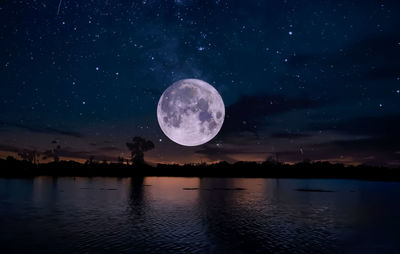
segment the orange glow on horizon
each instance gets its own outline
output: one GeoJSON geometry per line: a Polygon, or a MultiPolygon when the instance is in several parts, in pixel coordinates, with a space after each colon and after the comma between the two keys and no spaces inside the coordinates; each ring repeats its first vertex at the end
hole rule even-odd
{"type": "MultiPolygon", "coordinates": [[[[153,156],[145,157],[145,161],[149,164],[153,166],[160,164],[172,165],[199,164],[205,163],[206,164],[214,164],[219,163],[224,161],[222,160],[209,160],[206,158],[199,158],[195,156],[192,157],[193,161],[190,161],[188,157],[181,161],[176,159],[170,160],[159,160],[153,156]]],[[[351,157],[344,157],[342,158],[332,158],[316,160],[311,160],[311,162],[318,162],[341,163],[350,166],[357,166],[363,164],[355,158],[351,157]]],[[[229,163],[233,163],[238,161],[249,162],[254,162],[261,163],[266,160],[259,154],[249,154],[243,157],[241,154],[237,154],[231,156],[234,160],[229,163]]],[[[11,156],[18,160],[22,159],[19,157],[17,152],[10,151],[0,150],[0,158],[5,159],[9,156],[11,156]]],[[[85,158],[75,157],[60,156],[60,160],[65,161],[73,161],[84,164],[88,159],[85,158]]],[[[295,161],[279,161],[279,163],[291,165],[301,162],[297,160],[295,161]]],[[[40,156],[39,163],[47,163],[52,162],[52,159],[43,160],[40,156]]],[[[114,160],[108,160],[107,163],[116,163],[119,161],[117,159],[118,155],[116,155],[114,160]]],[[[95,161],[102,162],[102,160],[97,160],[95,155],[95,161]]],[[[124,158],[125,160],[128,158],[124,158]]]]}

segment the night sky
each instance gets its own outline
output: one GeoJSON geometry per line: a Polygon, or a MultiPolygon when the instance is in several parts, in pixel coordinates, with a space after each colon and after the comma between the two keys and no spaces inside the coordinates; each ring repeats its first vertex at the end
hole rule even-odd
{"type": "Polygon", "coordinates": [[[400,1],[340,0],[231,1],[225,0],[147,0],[139,1],[107,0],[76,1],[70,0],[28,1],[1,1],[0,6],[0,155],[4,157],[24,149],[44,150],[54,146],[53,141],[61,146],[60,155],[66,159],[85,160],[93,154],[96,159],[116,160],[117,156],[130,157],[125,144],[135,136],[141,136],[154,141],[155,149],[145,154],[145,159],[150,162],[197,162],[277,159],[282,162],[296,162],[306,159],[356,164],[361,163],[395,166],[400,164],[400,1]],[[174,143],[165,136],[158,125],[156,114],[158,100],[165,89],[176,81],[185,78],[196,78],[208,82],[220,92],[226,107],[226,119],[220,132],[210,143],[195,147],[185,147],[174,143]]]}

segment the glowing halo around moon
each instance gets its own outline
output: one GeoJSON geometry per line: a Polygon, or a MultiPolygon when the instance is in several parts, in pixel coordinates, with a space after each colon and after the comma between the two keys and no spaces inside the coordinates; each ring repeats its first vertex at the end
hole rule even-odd
{"type": "Polygon", "coordinates": [[[222,98],[216,89],[205,81],[194,79],[184,79],[176,82],[166,89],[160,98],[157,109],[157,114],[158,122],[162,130],[167,137],[178,144],[186,146],[195,146],[203,144],[214,138],[220,130],[224,121],[225,113],[225,107],[222,98]]]}

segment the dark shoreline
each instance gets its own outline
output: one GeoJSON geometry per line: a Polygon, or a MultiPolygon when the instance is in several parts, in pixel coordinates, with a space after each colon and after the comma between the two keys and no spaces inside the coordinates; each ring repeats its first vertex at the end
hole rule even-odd
{"type": "Polygon", "coordinates": [[[188,164],[184,165],[170,164],[158,164],[154,167],[146,164],[136,165],[130,165],[118,163],[101,163],[83,164],[73,161],[66,161],[54,162],[43,164],[33,164],[26,161],[14,160],[6,160],[0,159],[0,178],[29,178],[37,176],[66,177],[134,177],[157,176],[180,177],[207,177],[230,178],[283,178],[306,179],[349,179],[360,180],[400,182],[400,168],[377,167],[364,165],[356,166],[346,166],[342,164],[334,164],[327,162],[303,162],[292,165],[274,162],[265,162],[261,163],[251,162],[239,162],[232,164],[226,162],[222,162],[214,164],[188,164]]]}

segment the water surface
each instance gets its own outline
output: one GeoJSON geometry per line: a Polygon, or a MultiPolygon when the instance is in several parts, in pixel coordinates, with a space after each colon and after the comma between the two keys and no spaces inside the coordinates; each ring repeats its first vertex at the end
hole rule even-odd
{"type": "Polygon", "coordinates": [[[158,177],[134,178],[67,178],[37,177],[32,179],[0,179],[0,249],[2,253],[30,253],[36,251],[43,253],[400,253],[400,183],[344,180],[238,179],[158,177]]]}

